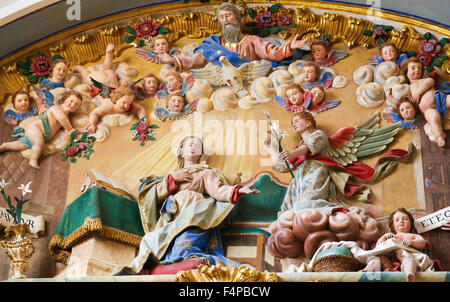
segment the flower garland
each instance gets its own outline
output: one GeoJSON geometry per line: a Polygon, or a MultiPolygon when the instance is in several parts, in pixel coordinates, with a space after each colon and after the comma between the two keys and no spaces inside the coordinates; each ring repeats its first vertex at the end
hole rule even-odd
{"type": "Polygon", "coordinates": [[[287,31],[287,27],[295,28],[296,24],[291,21],[291,17],[284,13],[276,13],[282,5],[277,3],[269,7],[265,11],[258,13],[252,8],[248,8],[248,15],[256,21],[248,22],[244,25],[251,27],[251,32],[256,35],[260,37],[264,37],[273,34],[277,34],[281,31],[287,31]]]}
{"type": "Polygon", "coordinates": [[[425,66],[425,70],[429,73],[435,70],[433,66],[438,67],[442,66],[442,61],[448,60],[448,56],[440,54],[439,53],[449,41],[449,38],[443,38],[438,41],[433,36],[430,32],[424,33],[424,40],[421,40],[419,46],[419,52],[411,51],[407,52],[408,57],[416,56],[418,60],[422,62],[425,66]]]}
{"type": "Polygon", "coordinates": [[[78,157],[83,157],[89,160],[91,154],[95,152],[92,148],[94,143],[96,139],[94,136],[88,136],[88,132],[84,132],[79,140],[74,140],[77,133],[74,129],[70,135],[70,143],[64,148],[64,152],[59,154],[61,155],[63,161],[69,160],[70,163],[76,163],[78,157]]]}
{"type": "Polygon", "coordinates": [[[153,136],[155,132],[154,128],[155,129],[160,128],[155,124],[150,124],[145,117],[133,124],[131,128],[130,128],[133,142],[134,141],[139,141],[141,146],[144,146],[146,141],[154,141],[157,139],[153,136]]]}
{"type": "Polygon", "coordinates": [[[368,36],[372,36],[373,39],[377,42],[377,46],[379,47],[389,39],[390,34],[389,32],[394,29],[393,26],[390,26],[377,24],[372,26],[373,30],[367,30],[363,31],[363,35],[368,36]]]}
{"type": "Polygon", "coordinates": [[[129,25],[127,25],[125,29],[128,34],[124,38],[124,42],[129,44],[133,42],[137,38],[141,38],[137,43],[137,47],[142,47],[146,45],[150,45],[151,43],[150,39],[155,36],[159,34],[165,34],[169,32],[168,27],[159,27],[158,23],[155,22],[150,19],[147,19],[137,23],[134,28],[129,25]]]}
{"type": "Polygon", "coordinates": [[[29,83],[33,84],[40,83],[44,79],[48,77],[50,73],[50,66],[52,62],[58,59],[63,59],[59,54],[54,55],[50,61],[46,55],[41,51],[38,56],[33,59],[31,57],[27,57],[24,61],[20,61],[15,64],[21,71],[22,75],[26,76],[29,83]]]}

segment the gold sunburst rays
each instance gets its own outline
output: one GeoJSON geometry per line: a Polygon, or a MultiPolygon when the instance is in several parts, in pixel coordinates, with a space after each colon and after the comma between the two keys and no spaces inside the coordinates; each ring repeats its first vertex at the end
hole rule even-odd
{"type": "Polygon", "coordinates": [[[263,273],[249,268],[245,266],[242,266],[238,268],[222,267],[220,265],[210,266],[202,265],[196,270],[185,271],[177,273],[176,278],[176,282],[278,282],[279,278],[277,274],[272,272],[268,273],[263,273]]]}

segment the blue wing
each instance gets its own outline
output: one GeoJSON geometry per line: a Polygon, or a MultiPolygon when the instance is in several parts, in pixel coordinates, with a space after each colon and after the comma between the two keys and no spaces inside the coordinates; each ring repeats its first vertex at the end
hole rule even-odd
{"type": "Polygon", "coordinates": [[[286,108],[285,98],[275,95],[274,98],[275,102],[281,106],[285,108],[286,108]]]}
{"type": "Polygon", "coordinates": [[[312,95],[310,91],[306,91],[304,95],[305,99],[304,109],[308,109],[311,103],[312,99],[312,95]]]}
{"type": "Polygon", "coordinates": [[[183,96],[185,96],[186,92],[192,87],[195,79],[193,75],[191,73],[190,75],[186,77],[183,81],[182,86],[180,93],[183,96]]]}
{"type": "Polygon", "coordinates": [[[367,60],[370,65],[375,65],[375,66],[380,64],[384,62],[384,60],[379,56],[374,56],[367,59],[367,60]]]}
{"type": "Polygon", "coordinates": [[[168,95],[168,92],[165,90],[159,90],[156,94],[157,99],[167,99],[168,95]]]}
{"type": "Polygon", "coordinates": [[[54,105],[54,98],[53,94],[49,91],[45,89],[41,89],[35,86],[33,86],[33,87],[37,94],[44,102],[46,107],[50,107],[54,105]]]}
{"type": "Polygon", "coordinates": [[[330,72],[326,71],[327,72],[322,72],[319,78],[318,82],[323,86],[326,88],[328,88],[332,86],[333,80],[333,76],[330,72]]]}

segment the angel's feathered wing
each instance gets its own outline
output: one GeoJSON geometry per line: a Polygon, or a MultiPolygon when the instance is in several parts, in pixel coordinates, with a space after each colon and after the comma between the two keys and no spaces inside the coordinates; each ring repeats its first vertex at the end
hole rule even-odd
{"type": "Polygon", "coordinates": [[[330,147],[328,153],[329,156],[339,163],[344,166],[354,163],[360,158],[374,154],[383,150],[392,142],[396,134],[400,131],[399,127],[401,123],[396,123],[385,127],[379,128],[380,117],[378,112],[375,112],[371,117],[362,123],[355,127],[346,127],[339,130],[333,135],[329,137],[330,147]]]}
{"type": "Polygon", "coordinates": [[[91,77],[90,78],[90,79],[95,87],[99,90],[100,97],[101,96],[105,98],[109,98],[112,92],[113,88],[109,87],[109,86],[98,81],[91,77]]]}
{"type": "Polygon", "coordinates": [[[157,57],[156,53],[150,50],[145,49],[141,48],[137,48],[135,52],[137,56],[138,56],[143,59],[147,61],[151,61],[151,60],[156,58],[157,57]]]}
{"type": "Polygon", "coordinates": [[[182,87],[180,93],[183,96],[185,96],[187,91],[192,88],[195,79],[193,75],[191,73],[190,75],[189,75],[183,80],[182,87]]]}
{"type": "Polygon", "coordinates": [[[39,97],[40,98],[44,101],[46,107],[49,107],[54,105],[54,96],[51,92],[46,89],[41,89],[35,86],[33,86],[34,89],[39,97]]]}
{"type": "Polygon", "coordinates": [[[145,96],[143,94],[142,89],[136,84],[143,80],[143,78],[140,78],[129,85],[128,88],[130,88],[133,92],[136,98],[141,100],[145,98],[145,96]]]}

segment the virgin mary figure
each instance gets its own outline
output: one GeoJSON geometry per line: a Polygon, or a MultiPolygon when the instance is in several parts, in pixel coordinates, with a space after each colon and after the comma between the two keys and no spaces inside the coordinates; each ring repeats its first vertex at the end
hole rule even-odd
{"type": "Polygon", "coordinates": [[[235,267],[241,265],[223,256],[218,226],[227,216],[239,200],[242,194],[256,194],[260,191],[250,188],[253,184],[245,186],[235,185],[227,185],[226,179],[218,170],[211,168],[201,159],[204,152],[203,140],[195,136],[188,136],[182,139],[177,151],[178,170],[161,177],[151,175],[141,180],[141,185],[139,189],[138,201],[143,228],[146,233],[141,242],[138,256],[133,260],[128,269],[121,270],[120,274],[130,269],[135,273],[139,273],[145,265],[160,264],[171,264],[189,258],[202,257],[207,259],[209,265],[219,264],[223,266],[235,267]]]}

